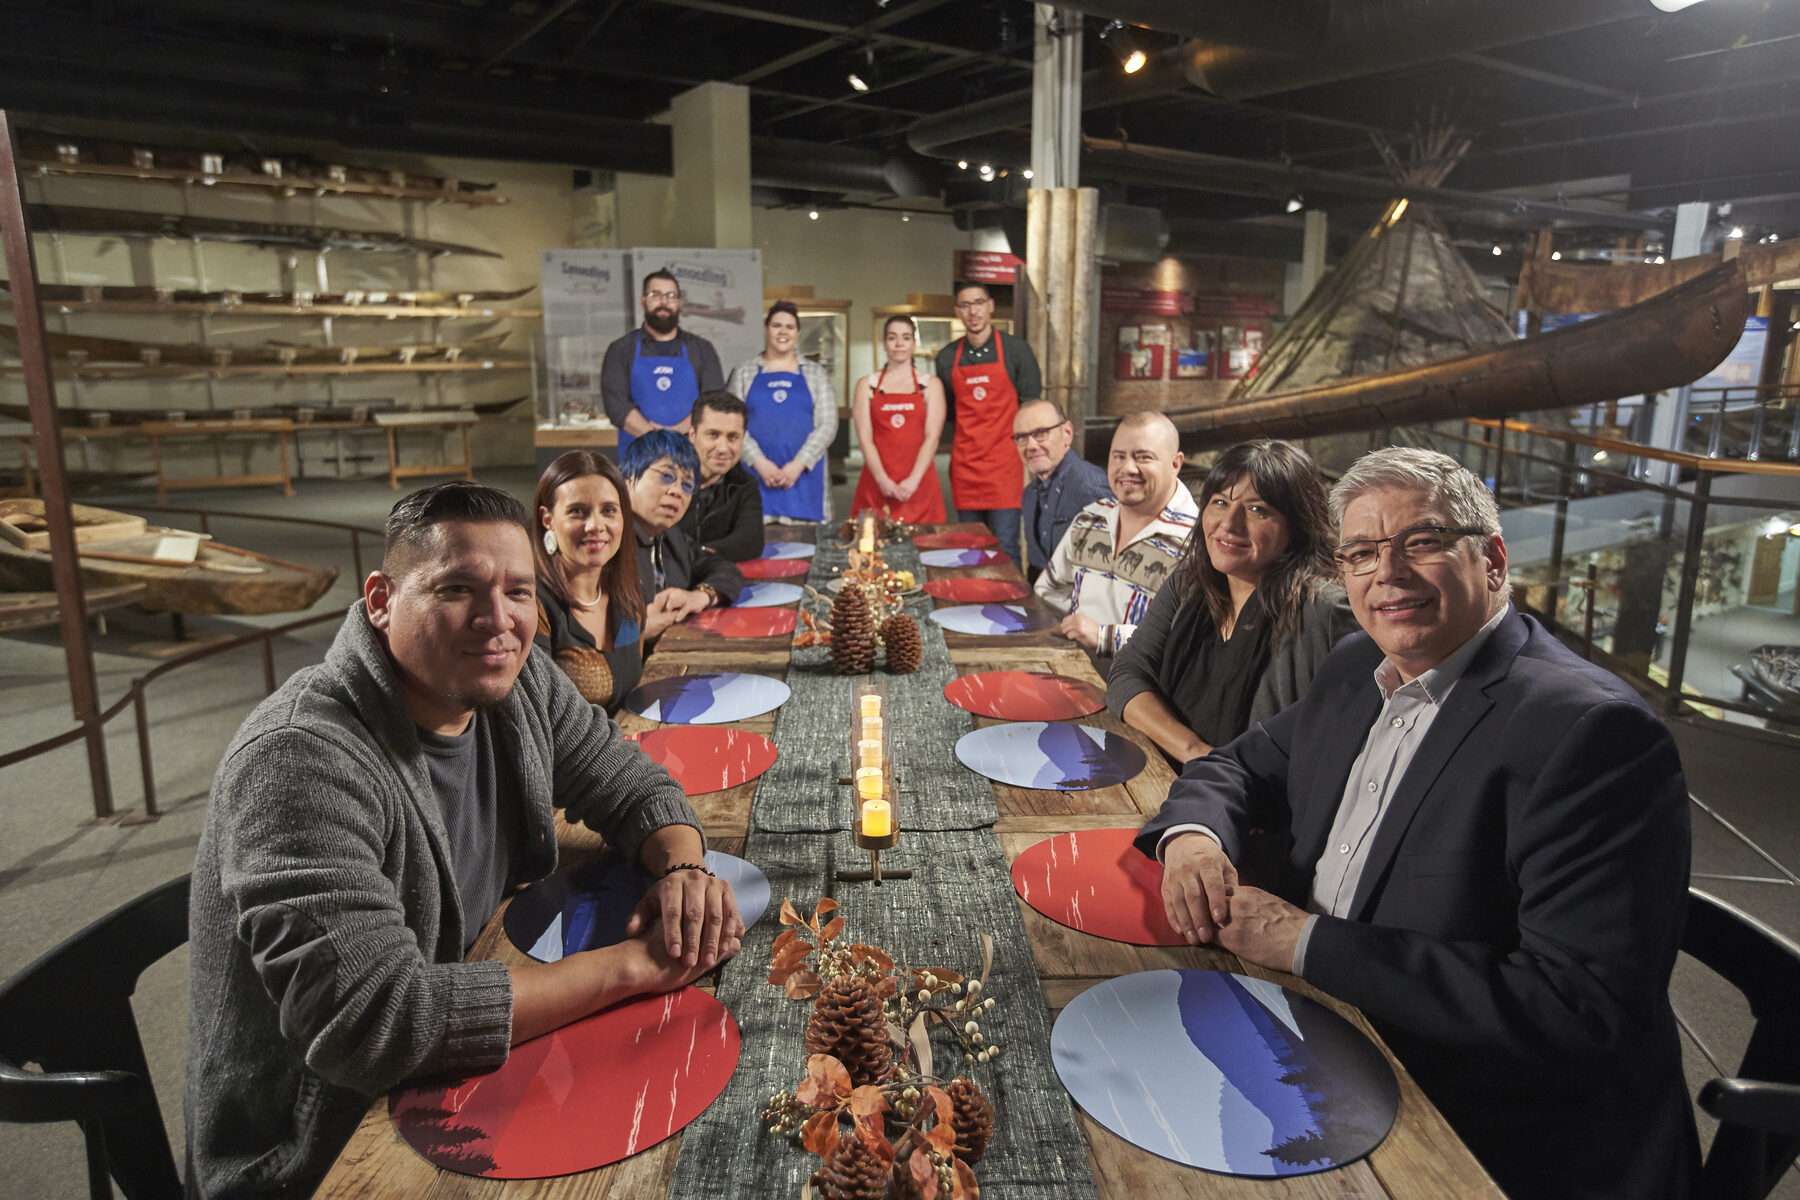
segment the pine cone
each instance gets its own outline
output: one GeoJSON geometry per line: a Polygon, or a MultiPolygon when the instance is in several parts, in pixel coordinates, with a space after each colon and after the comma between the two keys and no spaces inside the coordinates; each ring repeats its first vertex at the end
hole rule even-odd
{"type": "Polygon", "coordinates": [[[887,1195],[889,1168],[883,1160],[865,1146],[859,1136],[842,1136],[832,1154],[810,1178],[815,1194],[823,1200],[880,1200],[887,1195]]]}
{"type": "Polygon", "coordinates": [[[885,1082],[892,1072],[892,1052],[881,999],[864,979],[853,976],[840,976],[827,983],[817,998],[803,1038],[806,1055],[823,1054],[835,1056],[846,1068],[854,1086],[885,1082]]]}
{"type": "Polygon", "coordinates": [[[911,674],[921,666],[924,647],[921,631],[915,620],[907,614],[897,614],[883,623],[880,629],[880,636],[886,647],[886,664],[889,672],[895,674],[911,674]]]}
{"type": "Polygon", "coordinates": [[[841,589],[832,606],[831,661],[836,672],[842,674],[862,674],[873,670],[876,647],[876,633],[865,596],[859,587],[848,584],[841,589]]]}
{"type": "Polygon", "coordinates": [[[991,1102],[975,1082],[966,1078],[957,1078],[950,1083],[946,1089],[953,1105],[953,1121],[956,1132],[955,1150],[958,1157],[972,1165],[979,1162],[992,1139],[994,1128],[994,1109],[991,1102]]]}

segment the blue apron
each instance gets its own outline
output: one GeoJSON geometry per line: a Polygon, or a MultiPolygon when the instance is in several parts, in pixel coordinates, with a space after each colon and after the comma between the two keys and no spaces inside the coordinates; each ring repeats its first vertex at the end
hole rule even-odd
{"type": "MultiPolygon", "coordinates": [[[[758,372],[745,397],[749,412],[748,431],[764,455],[779,467],[793,460],[814,428],[813,396],[801,372],[758,372]]],[[[776,489],[760,483],[764,515],[816,522],[824,520],[824,458],[807,469],[790,489],[776,489]]]]}
{"type": "MultiPolygon", "coordinates": [[[[699,382],[684,342],[677,338],[678,356],[642,356],[643,331],[636,331],[630,380],[630,397],[633,404],[648,420],[659,426],[672,426],[689,417],[699,394],[699,382]]],[[[619,429],[618,454],[622,454],[635,437],[624,430],[619,429]]]]}

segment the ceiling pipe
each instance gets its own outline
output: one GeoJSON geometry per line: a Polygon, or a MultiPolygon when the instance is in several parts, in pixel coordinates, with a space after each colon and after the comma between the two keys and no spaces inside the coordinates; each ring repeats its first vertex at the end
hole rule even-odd
{"type": "Polygon", "coordinates": [[[1435,187],[1404,186],[1391,180],[1280,163],[1251,160],[1090,137],[1083,140],[1087,161],[1113,177],[1193,190],[1266,196],[1272,200],[1302,192],[1311,195],[1322,193],[1385,201],[1399,193],[1447,211],[1485,211],[1532,217],[1540,223],[1565,222],[1587,226],[1666,231],[1668,220],[1626,212],[1587,209],[1510,196],[1435,187]]]}

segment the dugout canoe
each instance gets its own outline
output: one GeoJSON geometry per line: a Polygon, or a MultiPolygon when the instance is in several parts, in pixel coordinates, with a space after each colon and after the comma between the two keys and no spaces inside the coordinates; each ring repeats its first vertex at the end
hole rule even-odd
{"type": "MultiPolygon", "coordinates": [[[[137,603],[149,611],[202,615],[248,615],[302,611],[312,606],[333,585],[337,569],[310,567],[211,540],[200,541],[193,563],[153,561],[151,545],[159,536],[183,532],[147,529],[141,518],[94,506],[74,505],[82,580],[87,589],[142,586],[144,592],[137,603]],[[81,537],[81,530],[114,526],[124,535],[116,539],[81,537]]],[[[20,593],[54,591],[50,552],[21,544],[12,536],[0,536],[0,591],[20,593]]],[[[41,532],[43,506],[41,500],[0,501],[0,523],[29,536],[41,532]]]]}
{"type": "MultiPolygon", "coordinates": [[[[1473,417],[1499,417],[1549,409],[1572,408],[1680,387],[1704,375],[1724,359],[1740,339],[1751,306],[1741,266],[1730,261],[1641,303],[1564,329],[1433,364],[1212,407],[1167,410],[1187,451],[1219,448],[1257,437],[1293,439],[1473,417]]],[[[1098,433],[1109,430],[1119,419],[1115,415],[1087,424],[1098,433]]]]}

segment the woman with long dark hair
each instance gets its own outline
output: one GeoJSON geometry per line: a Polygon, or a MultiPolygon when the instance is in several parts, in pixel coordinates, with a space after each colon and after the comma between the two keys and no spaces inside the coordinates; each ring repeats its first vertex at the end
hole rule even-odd
{"type": "Polygon", "coordinates": [[[1111,671],[1107,697],[1109,709],[1156,742],[1177,765],[1202,756],[1300,697],[1336,640],[1357,628],[1333,571],[1331,520],[1323,478],[1304,450],[1284,441],[1258,440],[1231,447],[1213,465],[1199,491],[1200,524],[1111,671]]]}
{"type": "Polygon", "coordinates": [[[558,455],[539,479],[532,504],[542,531],[535,549],[539,601],[537,643],[551,654],[587,700],[613,713],[638,680],[642,669],[643,601],[638,582],[633,518],[626,481],[608,458],[582,449],[558,455]]]}

